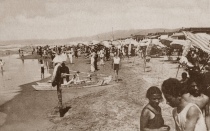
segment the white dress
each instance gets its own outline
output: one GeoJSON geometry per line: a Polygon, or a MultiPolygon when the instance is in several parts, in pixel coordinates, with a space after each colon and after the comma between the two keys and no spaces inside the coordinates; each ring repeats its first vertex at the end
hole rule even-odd
{"type": "Polygon", "coordinates": [[[73,53],[69,53],[68,55],[69,57],[70,63],[73,63],[73,53]]]}

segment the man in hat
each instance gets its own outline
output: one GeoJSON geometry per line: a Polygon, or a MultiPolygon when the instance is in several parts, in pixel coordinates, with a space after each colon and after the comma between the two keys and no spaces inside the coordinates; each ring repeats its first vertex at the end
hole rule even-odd
{"type": "Polygon", "coordinates": [[[52,84],[53,88],[55,85],[57,88],[58,103],[59,113],[60,111],[60,115],[62,118],[64,114],[63,110],[62,101],[62,92],[61,85],[63,81],[62,63],[64,62],[64,58],[63,60],[60,58],[59,57],[61,54],[61,50],[59,47],[58,52],[58,56],[55,57],[53,61],[55,65],[53,72],[52,79],[52,84]]]}

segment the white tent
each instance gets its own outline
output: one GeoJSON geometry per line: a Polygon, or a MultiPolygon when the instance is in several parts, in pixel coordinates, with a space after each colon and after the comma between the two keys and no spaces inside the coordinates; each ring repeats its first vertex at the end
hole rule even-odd
{"type": "Polygon", "coordinates": [[[205,40],[210,40],[210,35],[205,33],[197,33],[194,35],[200,36],[202,38],[207,39],[205,40]]]}
{"type": "Polygon", "coordinates": [[[150,44],[151,40],[152,39],[145,39],[139,42],[140,47],[141,46],[148,46],[150,44]]]}
{"type": "Polygon", "coordinates": [[[123,44],[119,41],[112,41],[111,44],[115,46],[118,46],[123,44]]]}
{"type": "Polygon", "coordinates": [[[152,44],[156,45],[163,48],[163,47],[167,47],[166,46],[162,44],[159,40],[160,39],[152,39],[152,44]]]}
{"type": "Polygon", "coordinates": [[[168,37],[168,35],[162,35],[158,38],[161,39],[167,39],[168,37]]]}
{"type": "Polygon", "coordinates": [[[131,44],[135,45],[133,46],[138,46],[139,45],[139,41],[138,43],[137,41],[132,39],[131,42],[131,44]]]}
{"type": "Polygon", "coordinates": [[[169,44],[172,45],[177,44],[183,46],[188,46],[190,44],[189,41],[185,40],[174,40],[169,44]]]}
{"type": "Polygon", "coordinates": [[[89,45],[89,42],[78,42],[79,44],[88,45],[89,45]]]}
{"type": "Polygon", "coordinates": [[[127,44],[131,44],[132,39],[131,38],[129,39],[125,39],[124,42],[125,46],[127,44]]]}
{"type": "Polygon", "coordinates": [[[94,40],[93,39],[90,43],[90,44],[95,45],[100,43],[100,41],[94,40]]]}
{"type": "Polygon", "coordinates": [[[107,41],[102,41],[101,44],[104,45],[104,46],[109,48],[110,46],[111,48],[111,42],[107,41]]]}

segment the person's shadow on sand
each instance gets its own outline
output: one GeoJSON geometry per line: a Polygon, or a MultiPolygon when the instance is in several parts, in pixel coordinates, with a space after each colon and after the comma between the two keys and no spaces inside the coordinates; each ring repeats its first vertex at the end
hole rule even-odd
{"type": "Polygon", "coordinates": [[[72,106],[66,106],[66,107],[59,110],[60,114],[60,117],[63,117],[68,111],[71,107],[72,106]]]}
{"type": "Polygon", "coordinates": [[[57,107],[55,107],[53,111],[49,114],[49,117],[53,117],[51,118],[58,117],[64,117],[64,115],[68,112],[71,107],[72,106],[65,106],[61,109],[60,109],[57,107]]]}

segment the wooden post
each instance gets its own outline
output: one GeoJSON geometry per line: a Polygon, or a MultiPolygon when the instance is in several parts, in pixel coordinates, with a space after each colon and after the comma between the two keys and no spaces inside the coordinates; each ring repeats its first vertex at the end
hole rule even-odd
{"type": "Polygon", "coordinates": [[[179,63],[178,68],[176,75],[176,79],[179,71],[180,65],[179,63]]]}

